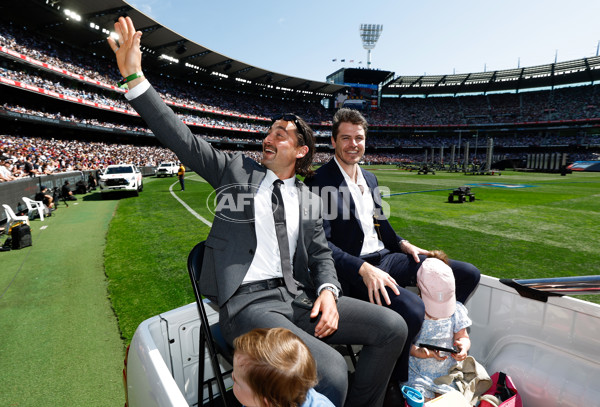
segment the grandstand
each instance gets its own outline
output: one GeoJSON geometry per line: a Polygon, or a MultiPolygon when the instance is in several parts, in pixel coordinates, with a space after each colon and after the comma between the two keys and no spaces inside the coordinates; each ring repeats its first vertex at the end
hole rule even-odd
{"type": "MultiPolygon", "coordinates": [[[[293,111],[307,119],[318,134],[316,162],[326,161],[329,154],[330,121],[337,96],[351,90],[343,84],[305,80],[255,67],[208,49],[162,26],[121,0],[97,2],[90,0],[53,1],[25,0],[2,5],[0,17],[0,121],[2,128],[0,147],[14,162],[14,175],[23,177],[23,160],[30,156],[37,171],[76,169],[97,170],[107,164],[97,158],[80,163],[70,155],[69,166],[49,162],[47,157],[22,148],[19,152],[9,149],[9,141],[17,138],[38,146],[56,139],[81,141],[84,149],[97,143],[160,148],[145,124],[129,106],[116,82],[120,79],[105,39],[118,15],[129,14],[144,34],[142,38],[145,73],[167,101],[196,134],[225,150],[243,150],[256,157],[260,154],[260,141],[272,115],[281,111],[293,111]],[[81,14],[65,14],[68,8],[81,14]]],[[[376,71],[380,88],[378,103],[367,103],[365,112],[371,125],[366,160],[371,163],[400,164],[426,161],[451,162],[450,147],[471,142],[472,161],[483,161],[485,156],[485,139],[493,137],[495,158],[525,161],[527,154],[568,154],[568,162],[597,159],[600,149],[600,114],[599,87],[595,83],[600,75],[600,57],[518,69],[456,75],[394,77],[391,71],[376,71]],[[440,154],[428,154],[439,147],[440,154]]],[[[151,167],[158,163],[153,155],[139,154],[138,165],[151,167]]],[[[364,71],[351,69],[343,72],[353,80],[364,77],[364,71]]],[[[161,151],[159,158],[169,153],[161,151]]]]}

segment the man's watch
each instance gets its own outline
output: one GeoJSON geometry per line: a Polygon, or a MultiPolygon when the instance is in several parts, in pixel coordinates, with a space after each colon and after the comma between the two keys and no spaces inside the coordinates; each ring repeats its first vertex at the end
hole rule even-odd
{"type": "Polygon", "coordinates": [[[319,295],[325,290],[326,290],[330,291],[333,295],[336,302],[338,301],[338,295],[337,290],[335,287],[329,286],[325,286],[327,287],[323,287],[319,293],[319,295]]]}
{"type": "Polygon", "coordinates": [[[402,244],[410,244],[410,242],[408,240],[404,239],[400,240],[399,243],[400,251],[403,252],[402,246],[404,245],[402,244]]]}

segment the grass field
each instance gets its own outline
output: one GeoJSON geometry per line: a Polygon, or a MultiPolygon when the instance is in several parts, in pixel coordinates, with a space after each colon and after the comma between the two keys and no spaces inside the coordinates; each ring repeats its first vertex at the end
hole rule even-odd
{"type": "Polygon", "coordinates": [[[30,221],[33,245],[24,249],[0,253],[0,384],[0,406],[83,406],[90,407],[123,406],[124,396],[121,373],[123,366],[124,347],[115,315],[107,298],[107,283],[104,271],[104,252],[106,233],[118,203],[114,200],[100,200],[98,194],[90,194],[70,203],[68,208],[63,205],[49,219],[30,221]]]}
{"type": "MultiPolygon", "coordinates": [[[[578,173],[569,175],[505,172],[500,176],[471,176],[453,173],[438,173],[434,175],[421,175],[384,166],[369,168],[375,171],[381,185],[389,188],[390,196],[386,198],[391,210],[391,221],[398,234],[424,249],[443,249],[453,258],[471,262],[479,267],[482,273],[497,277],[526,278],[600,274],[600,173],[578,173]],[[448,192],[461,185],[470,185],[477,199],[473,202],[453,204],[447,202],[448,192]]],[[[206,238],[210,227],[190,211],[212,222],[212,216],[206,206],[206,197],[213,189],[194,173],[186,178],[186,191],[180,192],[174,178],[146,179],[144,191],[139,198],[121,200],[110,226],[105,254],[105,265],[110,295],[124,340],[129,342],[138,324],[151,316],[194,301],[186,269],[187,254],[197,242],[206,238]],[[188,206],[189,210],[176,199],[175,194],[188,206]]],[[[584,299],[599,302],[590,296],[584,299]]]]}

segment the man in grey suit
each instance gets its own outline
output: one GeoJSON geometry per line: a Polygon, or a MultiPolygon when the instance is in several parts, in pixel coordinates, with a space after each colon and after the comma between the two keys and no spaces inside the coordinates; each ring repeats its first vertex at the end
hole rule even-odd
{"type": "Polygon", "coordinates": [[[403,319],[391,310],[342,296],[331,253],[324,235],[320,201],[294,174],[306,175],[309,171],[315,144],[313,132],[303,120],[290,113],[276,118],[263,142],[263,156],[261,164],[239,153],[228,154],[215,149],[191,131],[164,103],[156,92],[144,78],[141,69],[140,32],[136,32],[131,19],[121,17],[115,26],[120,41],[108,40],[116,56],[119,69],[129,86],[128,99],[161,142],[175,152],[182,162],[205,178],[215,189],[217,206],[213,226],[206,241],[202,278],[203,294],[216,300],[220,308],[220,323],[225,337],[230,343],[236,337],[255,328],[286,327],[302,338],[316,358],[320,383],[315,387],[337,406],[381,406],[391,372],[406,339],[407,328],[403,319]],[[328,344],[363,344],[351,389],[348,393],[347,365],[342,356],[328,344]],[[273,219],[281,203],[285,209],[284,236],[280,240],[281,220],[273,219]]]}

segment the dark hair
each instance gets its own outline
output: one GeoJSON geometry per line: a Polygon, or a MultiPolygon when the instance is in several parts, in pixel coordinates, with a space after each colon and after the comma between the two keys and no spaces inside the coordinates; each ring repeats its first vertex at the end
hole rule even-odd
{"type": "Polygon", "coordinates": [[[368,128],[368,124],[365,118],[359,111],[347,108],[340,108],[335,114],[333,118],[332,135],[334,140],[336,140],[339,128],[341,123],[348,122],[353,124],[362,126],[366,135],[368,128]]]}
{"type": "Polygon", "coordinates": [[[312,169],[312,162],[315,151],[315,138],[313,130],[310,127],[301,117],[297,117],[296,123],[297,127],[296,136],[297,134],[297,145],[302,146],[306,145],[308,147],[308,151],[304,157],[296,160],[295,169],[296,174],[306,177],[312,175],[314,171],[312,169]]]}

